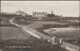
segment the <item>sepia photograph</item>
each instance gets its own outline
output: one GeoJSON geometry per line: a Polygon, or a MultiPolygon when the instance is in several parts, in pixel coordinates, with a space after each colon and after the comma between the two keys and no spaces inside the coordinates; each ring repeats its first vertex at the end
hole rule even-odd
{"type": "Polygon", "coordinates": [[[79,12],[80,10],[79,5],[80,1],[1,1],[1,5],[0,20],[0,51],[80,51],[80,12],[79,12]]]}

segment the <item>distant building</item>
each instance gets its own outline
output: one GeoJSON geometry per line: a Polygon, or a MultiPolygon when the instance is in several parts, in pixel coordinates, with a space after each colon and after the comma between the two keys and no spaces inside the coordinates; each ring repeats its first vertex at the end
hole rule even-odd
{"type": "Polygon", "coordinates": [[[33,17],[34,17],[38,19],[39,20],[43,20],[41,19],[47,17],[47,12],[33,12],[32,18],[33,17]]]}
{"type": "Polygon", "coordinates": [[[50,14],[47,14],[48,17],[54,17],[55,15],[53,12],[52,10],[50,14]]]}
{"type": "Polygon", "coordinates": [[[18,10],[17,12],[16,10],[16,14],[23,16],[27,16],[28,14],[22,11],[18,10]]]}

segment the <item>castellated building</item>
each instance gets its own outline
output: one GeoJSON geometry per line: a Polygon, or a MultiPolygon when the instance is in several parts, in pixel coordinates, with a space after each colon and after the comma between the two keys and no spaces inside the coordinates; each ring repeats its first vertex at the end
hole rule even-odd
{"type": "Polygon", "coordinates": [[[47,17],[47,12],[33,12],[33,17],[38,18],[36,19],[41,20],[46,17],[47,17]]]}

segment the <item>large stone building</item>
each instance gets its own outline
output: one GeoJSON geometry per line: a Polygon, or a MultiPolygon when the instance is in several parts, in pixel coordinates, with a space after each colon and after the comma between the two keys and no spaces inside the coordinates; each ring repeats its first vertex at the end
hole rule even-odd
{"type": "Polygon", "coordinates": [[[39,20],[43,20],[41,19],[47,17],[47,12],[33,12],[33,17],[37,18],[39,20]]]}

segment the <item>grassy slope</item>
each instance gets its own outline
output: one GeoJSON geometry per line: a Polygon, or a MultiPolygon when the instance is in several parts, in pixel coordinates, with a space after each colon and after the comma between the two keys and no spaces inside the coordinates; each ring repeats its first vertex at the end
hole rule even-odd
{"type": "Polygon", "coordinates": [[[55,32],[54,34],[54,32],[51,34],[52,36],[55,35],[59,37],[64,37],[65,38],[69,37],[74,38],[74,39],[78,37],[79,35],[80,37],[79,33],[80,35],[80,32],[78,31],[76,31],[72,30],[74,31],[70,31],[60,32],[55,32]]]}
{"type": "Polygon", "coordinates": [[[1,38],[5,40],[13,38],[14,39],[26,39],[30,36],[27,35],[21,30],[17,28],[13,27],[0,27],[1,31],[1,38]]]}

